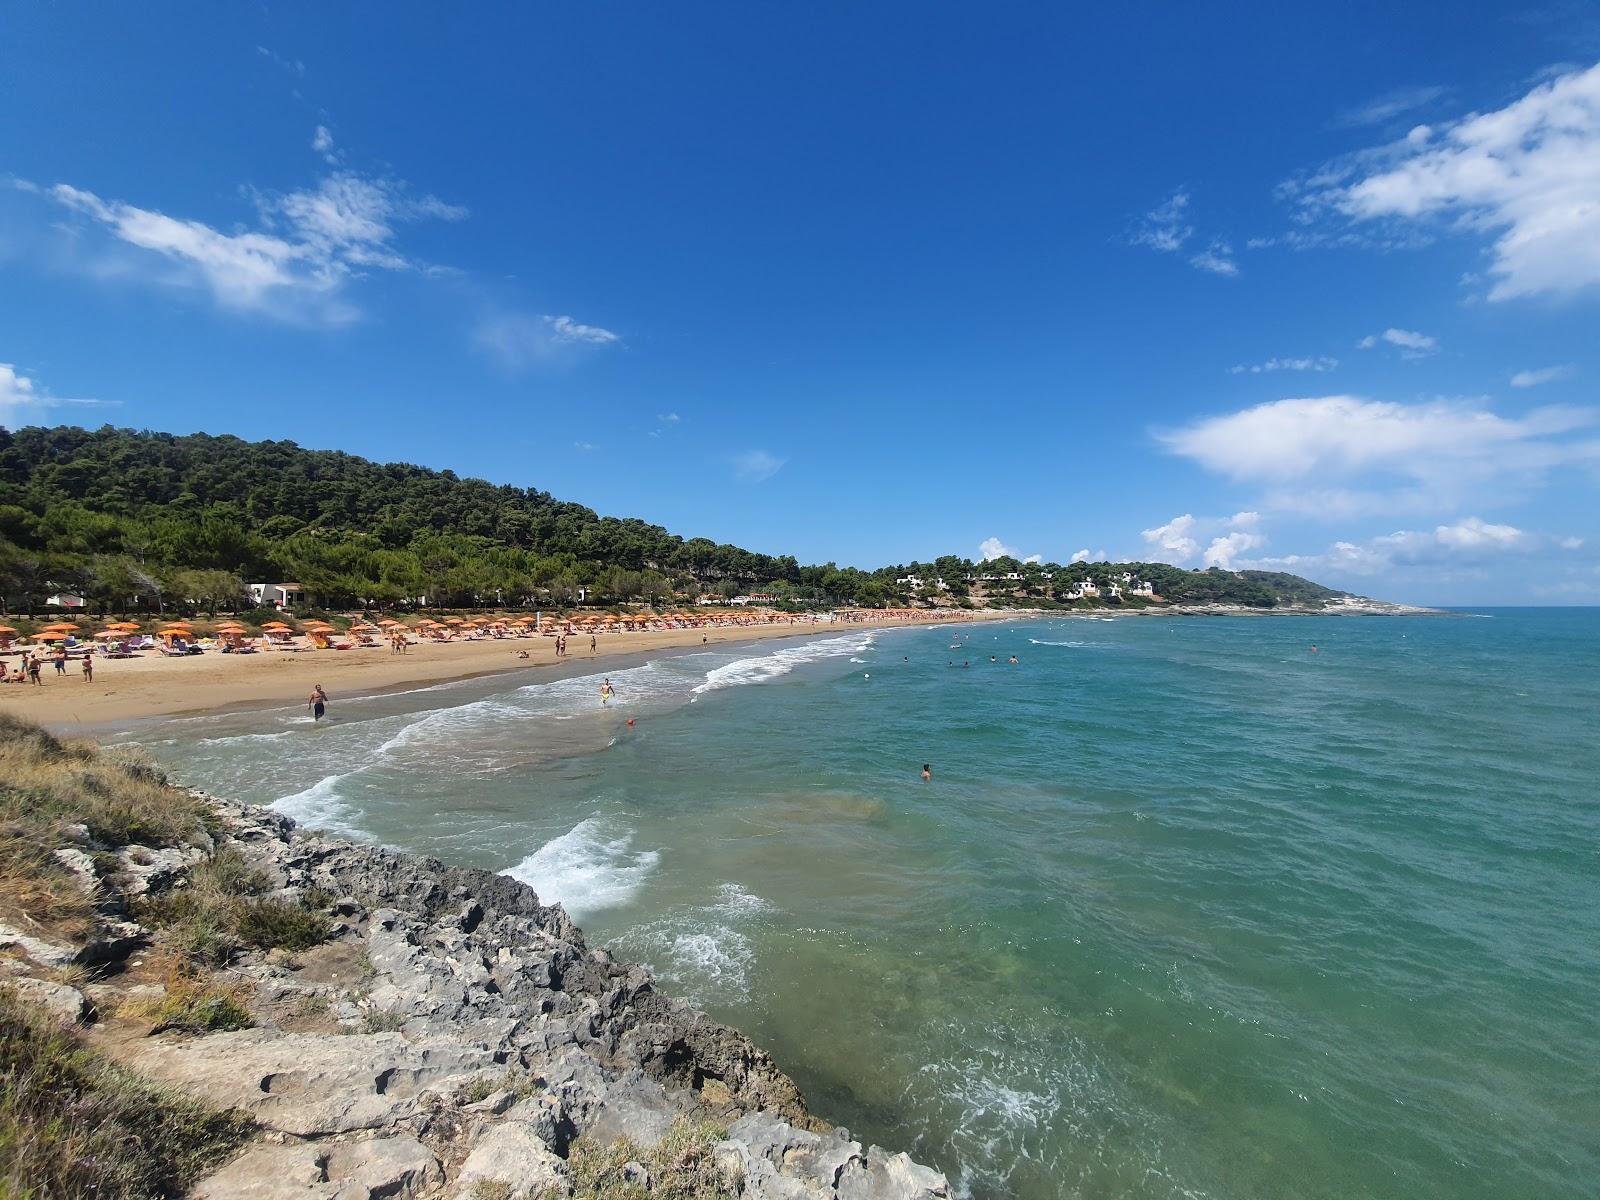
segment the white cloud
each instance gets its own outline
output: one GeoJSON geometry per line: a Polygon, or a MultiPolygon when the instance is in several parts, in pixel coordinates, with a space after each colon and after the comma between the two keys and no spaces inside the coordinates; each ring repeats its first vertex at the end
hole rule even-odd
{"type": "Polygon", "coordinates": [[[658,423],[665,425],[676,424],[681,421],[681,415],[674,411],[662,414],[658,414],[657,419],[658,423]]]}
{"type": "Polygon", "coordinates": [[[786,459],[777,457],[765,450],[753,449],[734,456],[733,461],[735,476],[742,481],[755,483],[765,481],[777,473],[786,464],[786,459]]]}
{"type": "Polygon", "coordinates": [[[566,343],[579,343],[600,345],[614,343],[620,341],[620,335],[601,327],[579,323],[568,316],[546,316],[542,319],[549,325],[556,340],[566,343]]]}
{"type": "Polygon", "coordinates": [[[1236,557],[1246,552],[1264,545],[1266,539],[1261,535],[1245,531],[1238,531],[1213,539],[1202,556],[1202,565],[1206,567],[1216,566],[1226,570],[1234,570],[1236,557]]]}
{"type": "Polygon", "coordinates": [[[1398,89],[1382,95],[1363,105],[1340,114],[1339,123],[1349,126],[1359,126],[1383,124],[1402,114],[1430,104],[1444,96],[1447,89],[1435,86],[1398,89]]]}
{"type": "Polygon", "coordinates": [[[1513,388],[1524,389],[1571,378],[1575,373],[1575,368],[1569,364],[1545,368],[1519,371],[1511,376],[1510,383],[1513,388]]]}
{"type": "Polygon", "coordinates": [[[1160,252],[1177,252],[1194,233],[1193,227],[1187,223],[1188,194],[1180,189],[1161,205],[1145,214],[1131,240],[1138,245],[1143,245],[1160,252]]]}
{"type": "Polygon", "coordinates": [[[1206,249],[1192,256],[1189,260],[1190,264],[1196,268],[1227,277],[1233,277],[1239,275],[1239,268],[1232,258],[1233,252],[1232,247],[1226,242],[1220,239],[1214,239],[1206,249]]]}
{"type": "Polygon", "coordinates": [[[1373,349],[1381,342],[1400,348],[1402,352],[1402,357],[1411,358],[1424,357],[1437,351],[1439,346],[1437,338],[1417,332],[1392,327],[1387,329],[1381,334],[1365,336],[1356,344],[1359,349],[1373,349]]]}
{"type": "MultiPolygon", "coordinates": [[[[1132,244],[1144,246],[1161,253],[1176,253],[1182,250],[1195,234],[1195,229],[1188,219],[1189,194],[1180,188],[1165,202],[1143,215],[1129,239],[1132,244]]],[[[1207,247],[1189,256],[1188,262],[1197,269],[1228,277],[1236,276],[1239,272],[1232,246],[1222,238],[1213,238],[1207,247]]]]}
{"type": "Polygon", "coordinates": [[[1326,372],[1336,369],[1340,363],[1338,359],[1325,356],[1318,357],[1270,358],[1264,362],[1256,364],[1239,364],[1229,369],[1231,374],[1260,374],[1281,371],[1310,372],[1326,372]]]}
{"type": "Polygon", "coordinates": [[[337,164],[338,156],[334,150],[334,139],[330,130],[325,126],[320,124],[316,126],[311,144],[312,150],[321,156],[330,164],[337,164]]]}
{"type": "Polygon", "coordinates": [[[1581,548],[1582,538],[1558,538],[1469,516],[1450,524],[1440,524],[1431,529],[1402,530],[1361,541],[1338,540],[1321,554],[1272,557],[1238,562],[1240,567],[1332,572],[1336,574],[1368,576],[1387,572],[1399,567],[1439,567],[1502,562],[1508,556],[1525,556],[1548,553],[1554,548],[1570,551],[1581,548]]]}
{"type": "Polygon", "coordinates": [[[65,398],[52,396],[33,379],[20,373],[13,364],[0,363],[0,426],[11,428],[39,419],[50,409],[68,406],[88,407],[113,405],[117,402],[83,398],[65,398]]]}
{"type": "Polygon", "coordinates": [[[340,296],[347,283],[367,269],[405,270],[414,264],[392,247],[397,224],[424,219],[457,220],[467,213],[432,196],[412,197],[401,183],[340,172],[323,179],[316,189],[255,198],[262,228],[227,234],[201,221],[175,217],[119,201],[107,201],[92,192],[60,183],[44,194],[109,234],[116,252],[144,252],[122,265],[127,272],[156,283],[206,289],[221,307],[236,311],[262,313],[285,320],[335,324],[353,319],[356,310],[340,296]]]}
{"type": "Polygon", "coordinates": [[[1090,561],[1090,551],[1086,548],[1075,551],[1072,555],[1069,561],[1073,564],[1090,561]]]}
{"type": "Polygon", "coordinates": [[[1182,563],[1192,560],[1199,551],[1199,544],[1192,535],[1196,522],[1192,514],[1181,514],[1163,525],[1142,531],[1142,537],[1156,555],[1159,561],[1182,563]]]}
{"type": "Polygon", "coordinates": [[[473,332],[472,339],[474,346],[498,359],[508,370],[522,370],[583,348],[621,342],[619,335],[603,328],[580,323],[567,316],[503,313],[484,319],[473,332]]]}
{"type": "Polygon", "coordinates": [[[1288,188],[1301,193],[1305,219],[1315,221],[1319,214],[1337,213],[1354,222],[1383,221],[1400,228],[1442,222],[1449,228],[1491,236],[1489,300],[1574,292],[1600,282],[1600,68],[1599,64],[1545,81],[1508,106],[1435,127],[1420,124],[1399,141],[1329,166],[1305,183],[1288,188]]]}
{"type": "Polygon", "coordinates": [[[1269,402],[1156,435],[1169,451],[1235,480],[1285,486],[1265,499],[1269,507],[1331,518],[1384,512],[1441,510],[1469,502],[1490,481],[1517,487],[1530,487],[1556,466],[1600,463],[1600,441],[1576,434],[1600,423],[1600,411],[1548,406],[1515,418],[1499,416],[1477,402],[1443,401],[1405,405],[1337,395],[1269,402]],[[1388,491],[1349,490],[1348,483],[1391,485],[1396,480],[1402,487],[1388,491]]]}
{"type": "Polygon", "coordinates": [[[1219,565],[1230,570],[1234,556],[1265,544],[1267,538],[1256,531],[1260,522],[1260,514],[1254,511],[1243,511],[1226,518],[1197,518],[1189,512],[1175,517],[1164,525],[1142,531],[1141,536],[1154,560],[1185,566],[1199,557],[1205,566],[1219,565]],[[1201,538],[1211,538],[1202,552],[1201,538]]]}
{"type": "Polygon", "coordinates": [[[596,444],[585,441],[577,441],[573,443],[575,449],[582,452],[588,452],[596,449],[596,444]]]}
{"type": "Polygon", "coordinates": [[[1020,551],[1003,543],[998,537],[988,537],[979,546],[980,559],[986,562],[1003,557],[1018,558],[1020,551]]]}
{"type": "Polygon", "coordinates": [[[1020,561],[1025,564],[1038,564],[1043,562],[1042,554],[1036,553],[1023,557],[1020,561]]]}

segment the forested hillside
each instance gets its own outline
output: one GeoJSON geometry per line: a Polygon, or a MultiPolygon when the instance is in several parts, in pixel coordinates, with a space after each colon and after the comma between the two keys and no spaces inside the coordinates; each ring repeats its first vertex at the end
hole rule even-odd
{"type": "MultiPolygon", "coordinates": [[[[828,564],[802,567],[795,559],[677,535],[641,520],[604,516],[541,491],[493,484],[408,464],[380,464],[347,454],[303,449],[291,442],[248,442],[229,436],[177,436],[112,428],[30,427],[0,434],[0,596],[10,608],[31,609],[52,593],[69,591],[88,596],[97,608],[180,606],[234,607],[247,580],[299,582],[324,604],[343,606],[427,603],[451,606],[571,603],[582,589],[601,602],[662,601],[707,590],[729,594],[759,588],[798,602],[889,603],[915,594],[896,580],[910,573],[946,577],[953,598],[967,596],[971,561],[955,557],[865,571],[828,564]]],[[[1220,601],[1269,607],[1281,601],[1312,602],[1338,594],[1296,577],[1256,572],[1192,572],[1160,564],[1115,564],[1151,580],[1167,601],[1220,601]]],[[[1023,573],[1023,581],[990,591],[1014,602],[1053,598],[1079,579],[1107,576],[1112,564],[1020,565],[1003,560],[982,569],[1023,573]]]]}

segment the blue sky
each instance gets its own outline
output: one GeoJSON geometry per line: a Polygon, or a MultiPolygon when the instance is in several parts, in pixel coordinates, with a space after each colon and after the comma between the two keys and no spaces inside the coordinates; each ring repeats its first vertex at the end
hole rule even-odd
{"type": "Polygon", "coordinates": [[[0,423],[99,423],[277,438],[481,475],[756,549],[863,566],[999,548],[1065,562],[1077,553],[1288,569],[1376,596],[1439,603],[1600,603],[1600,20],[1592,6],[1455,4],[1075,10],[1055,5],[595,5],[483,7],[452,21],[435,6],[10,6],[0,20],[8,60],[0,100],[0,423]]]}

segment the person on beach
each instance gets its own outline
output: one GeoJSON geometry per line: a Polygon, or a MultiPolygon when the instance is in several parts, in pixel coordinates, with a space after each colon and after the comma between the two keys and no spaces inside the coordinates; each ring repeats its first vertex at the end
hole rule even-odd
{"type": "Polygon", "coordinates": [[[82,677],[86,683],[92,683],[93,677],[93,669],[92,652],[87,650],[82,660],[82,677]]]}
{"type": "Polygon", "coordinates": [[[927,782],[931,781],[931,768],[930,764],[924,763],[921,772],[921,778],[923,782],[927,782]]]}
{"type": "Polygon", "coordinates": [[[64,645],[57,647],[54,656],[54,664],[57,676],[65,676],[68,659],[67,651],[64,645]]]}
{"type": "Polygon", "coordinates": [[[322,685],[316,684],[308,700],[308,707],[314,712],[314,722],[320,722],[325,713],[328,699],[322,685]]]}
{"type": "Polygon", "coordinates": [[[41,662],[38,656],[34,655],[28,659],[28,672],[30,680],[34,685],[38,686],[42,685],[41,672],[41,662]]]}
{"type": "Polygon", "coordinates": [[[597,640],[595,635],[591,634],[590,642],[591,656],[597,653],[597,640]]]}
{"type": "Polygon", "coordinates": [[[600,696],[603,705],[608,704],[614,695],[614,690],[608,678],[605,678],[600,688],[600,696]]]}

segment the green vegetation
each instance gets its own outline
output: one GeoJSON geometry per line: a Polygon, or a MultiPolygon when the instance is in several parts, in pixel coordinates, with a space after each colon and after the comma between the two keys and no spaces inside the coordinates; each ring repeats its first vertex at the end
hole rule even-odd
{"type": "Polygon", "coordinates": [[[246,1126],[231,1116],[214,1113],[167,1090],[150,1086],[86,1049],[76,1035],[30,1008],[10,989],[0,988],[0,1200],[45,1200],[94,1196],[107,1200],[143,1200],[147,1197],[180,1195],[244,1138],[246,1126]]]}
{"type": "Polygon", "coordinates": [[[589,603],[681,603],[707,593],[727,598],[749,590],[767,593],[789,608],[848,603],[876,607],[935,597],[959,603],[980,586],[991,600],[1066,602],[1071,586],[1091,577],[1102,585],[1125,570],[1150,582],[1167,602],[1217,602],[1264,606],[1337,594],[1295,577],[1267,572],[1190,571],[1153,563],[1038,564],[999,559],[981,565],[955,556],[867,571],[827,564],[803,566],[794,559],[676,535],[642,520],[605,517],[537,490],[502,486],[406,464],[380,464],[342,453],[306,450],[290,442],[246,442],[237,438],[138,432],[107,427],[92,431],[72,427],[0,429],[0,609],[32,613],[58,591],[82,594],[102,613],[249,611],[246,581],[298,582],[313,603],[330,608],[565,607],[584,595],[589,603]],[[1009,574],[1016,580],[985,582],[968,576],[1009,574]],[[922,590],[898,581],[913,574],[928,581],[922,590]]]}
{"type": "Polygon", "coordinates": [[[211,815],[201,800],[169,786],[134,754],[103,754],[90,744],[63,742],[31,723],[0,713],[0,922],[70,938],[87,934],[95,916],[94,897],[86,894],[79,880],[54,858],[54,850],[72,842],[67,826],[82,824],[97,843],[114,848],[140,843],[157,848],[204,844],[211,815]]]}
{"type": "Polygon", "coordinates": [[[292,901],[261,897],[272,886],[265,875],[251,868],[235,850],[223,850],[192,870],[186,887],[144,900],[135,909],[140,920],[156,929],[162,948],[197,968],[224,966],[240,948],[293,952],[309,949],[327,939],[330,923],[326,914],[306,899],[292,901]]]}
{"type": "Polygon", "coordinates": [[[714,1146],[726,1137],[726,1129],[711,1122],[680,1118],[654,1148],[648,1151],[622,1139],[604,1147],[581,1138],[571,1146],[568,1161],[572,1200],[731,1200],[740,1193],[742,1181],[715,1163],[714,1146]],[[646,1167],[650,1181],[649,1190],[624,1178],[624,1166],[633,1161],[646,1167]]]}
{"type": "Polygon", "coordinates": [[[249,1028],[255,1023],[247,1007],[249,991],[240,984],[220,982],[215,976],[198,972],[193,966],[175,955],[169,955],[163,962],[163,994],[155,999],[131,1001],[118,1008],[118,1016],[140,1018],[152,1021],[152,1033],[170,1031],[200,1034],[249,1028]]]}

